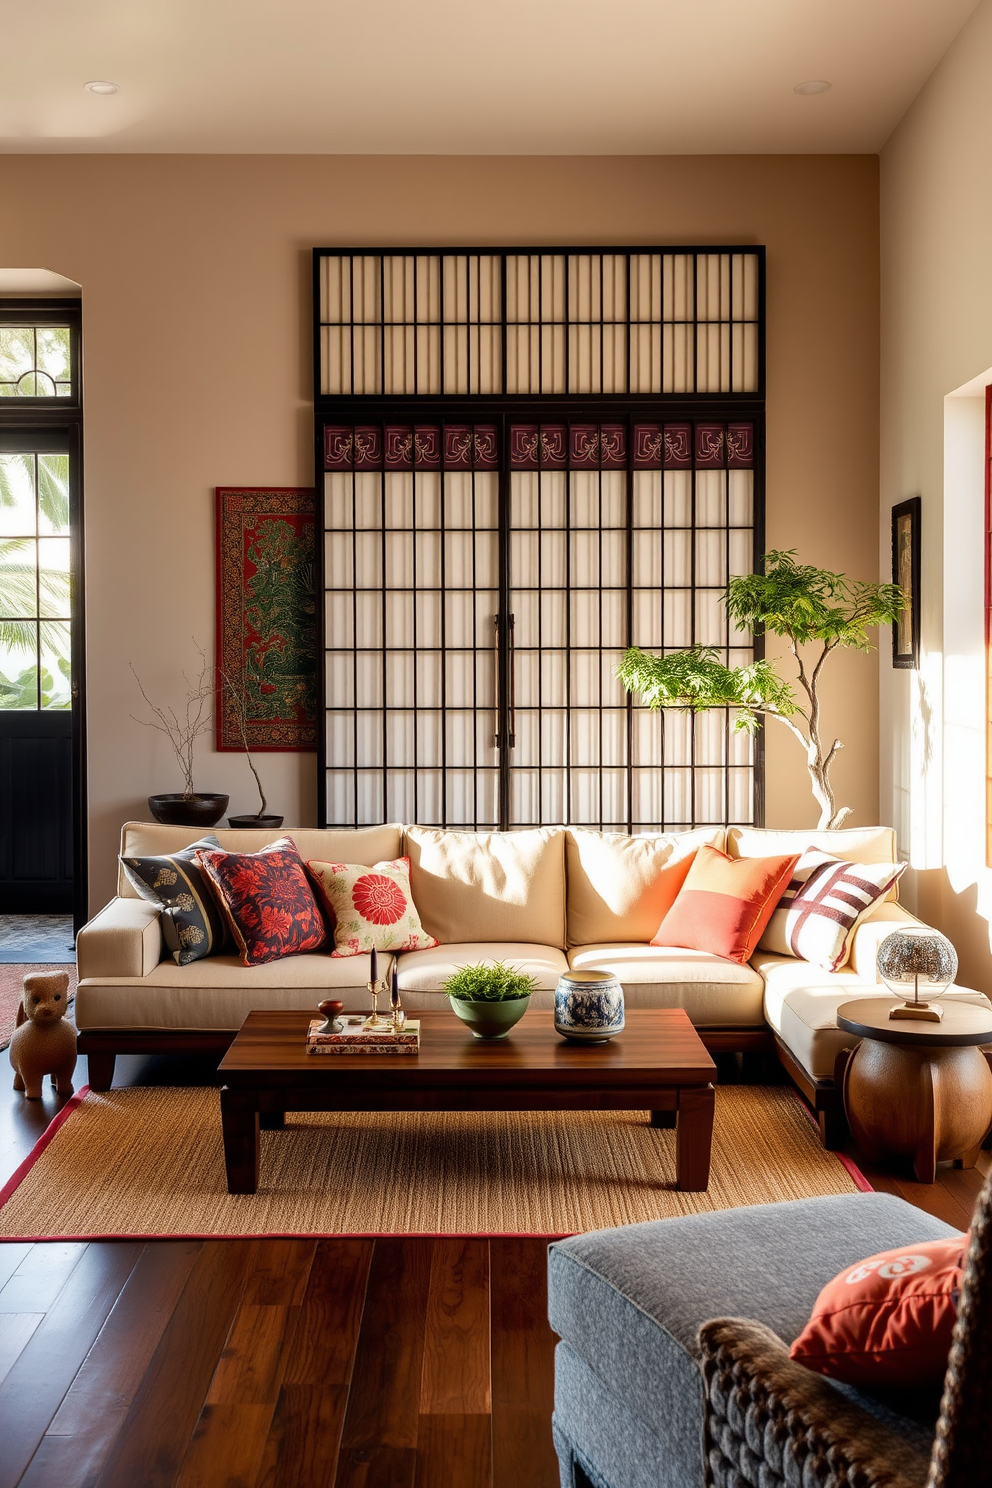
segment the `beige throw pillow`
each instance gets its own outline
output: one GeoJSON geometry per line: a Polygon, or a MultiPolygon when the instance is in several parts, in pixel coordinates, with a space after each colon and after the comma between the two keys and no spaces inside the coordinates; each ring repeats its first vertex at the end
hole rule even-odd
{"type": "Polygon", "coordinates": [[[567,912],[568,947],[629,942],[650,942],[669,906],[659,883],[660,870],[704,846],[723,847],[724,829],[717,826],[678,833],[631,836],[569,827],[566,836],[567,912]]]}
{"type": "Polygon", "coordinates": [[[565,920],[564,832],[559,827],[512,832],[472,833],[411,826],[406,829],[405,843],[410,862],[410,886],[425,930],[442,944],[503,941],[564,947],[565,920]]]}

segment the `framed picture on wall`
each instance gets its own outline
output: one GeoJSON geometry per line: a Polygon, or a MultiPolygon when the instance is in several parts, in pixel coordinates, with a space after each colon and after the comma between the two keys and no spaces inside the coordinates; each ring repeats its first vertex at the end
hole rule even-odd
{"type": "Polygon", "coordinates": [[[891,529],[892,561],[892,582],[899,585],[908,597],[908,603],[892,628],[892,663],[895,668],[915,669],[919,666],[921,540],[920,536],[921,500],[917,495],[892,508],[891,529]]]}

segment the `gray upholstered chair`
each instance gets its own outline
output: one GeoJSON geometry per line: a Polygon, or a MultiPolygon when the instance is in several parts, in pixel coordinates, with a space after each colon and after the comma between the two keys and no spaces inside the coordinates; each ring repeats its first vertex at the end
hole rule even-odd
{"type": "Polygon", "coordinates": [[[549,1256],[549,1316],[561,1340],[556,1351],[554,1432],[563,1488],[707,1488],[841,1485],[950,1488],[992,1483],[991,1463],[975,1424],[992,1406],[991,1180],[978,1214],[942,1407],[936,1397],[883,1400],[812,1374],[788,1359],[786,1347],[804,1327],[820,1288],[844,1267],[879,1250],[950,1236],[958,1232],[899,1198],[884,1194],[860,1194],[746,1208],[581,1235],[552,1245],[549,1256]]]}

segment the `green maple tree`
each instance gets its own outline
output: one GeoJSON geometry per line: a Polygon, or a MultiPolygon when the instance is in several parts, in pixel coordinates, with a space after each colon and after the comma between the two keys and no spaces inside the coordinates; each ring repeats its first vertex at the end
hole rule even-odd
{"type": "Polygon", "coordinates": [[[626,653],[617,674],[627,691],[639,695],[651,709],[674,708],[696,712],[725,707],[736,711],[735,730],[754,733],[766,716],[777,719],[788,728],[804,750],[814,796],[820,808],[819,829],[839,827],[851,813],[849,806],[838,809],[829,770],[843,742],[836,738],[827,746],[822,735],[820,683],[823,666],[835,651],[845,649],[871,650],[874,627],[895,623],[908,601],[900,586],[848,579],[845,575],[796,562],[794,551],[770,550],[762,559],[762,572],[731,578],[723,597],[729,620],[737,629],[776,635],[787,641],[798,671],[794,683],[782,678],[774,661],[758,660],[746,666],[728,668],[715,649],[701,646],[658,656],[632,646],[626,653]]]}

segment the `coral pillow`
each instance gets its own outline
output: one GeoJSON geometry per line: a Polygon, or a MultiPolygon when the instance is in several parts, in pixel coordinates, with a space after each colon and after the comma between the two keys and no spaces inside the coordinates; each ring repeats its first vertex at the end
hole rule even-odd
{"type": "Polygon", "coordinates": [[[762,938],[760,949],[801,958],[831,972],[839,970],[848,961],[855,931],[902,875],[908,865],[904,863],[861,864],[842,861],[811,846],[802,855],[762,938]]]}
{"type": "Polygon", "coordinates": [[[230,853],[219,850],[199,850],[195,857],[207,875],[246,966],[264,965],[284,956],[316,950],[325,942],[326,928],[300,856],[293,840],[287,836],[253,854],[230,853]]]}
{"type": "Polygon", "coordinates": [[[650,943],[654,945],[684,947],[714,954],[743,964],[749,960],[780,897],[789,882],[799,855],[735,859],[711,846],[699,847],[681,890],[650,943]]]}
{"type": "Polygon", "coordinates": [[[946,1370],[969,1239],[967,1234],[950,1239],[902,1247],[877,1254],[836,1276],[819,1294],[809,1323],[792,1345],[789,1356],[814,1371],[859,1387],[922,1386],[938,1383],[946,1370]]]}
{"type": "Polygon", "coordinates": [[[348,957],[372,951],[394,951],[428,949],[440,943],[424,931],[410,890],[410,861],[407,856],[371,866],[310,860],[307,865],[334,919],[335,956],[348,957]]]}

